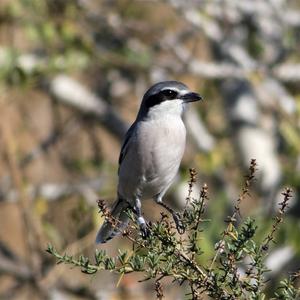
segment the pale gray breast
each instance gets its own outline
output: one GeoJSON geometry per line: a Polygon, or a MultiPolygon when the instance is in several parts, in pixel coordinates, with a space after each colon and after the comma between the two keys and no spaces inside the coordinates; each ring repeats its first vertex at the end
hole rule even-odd
{"type": "Polygon", "coordinates": [[[120,167],[119,178],[119,193],[125,197],[134,197],[138,192],[141,198],[149,198],[161,192],[161,190],[170,185],[177,173],[185,149],[186,129],[180,117],[167,116],[163,119],[153,120],[139,123],[135,129],[130,141],[124,158],[120,167]]]}

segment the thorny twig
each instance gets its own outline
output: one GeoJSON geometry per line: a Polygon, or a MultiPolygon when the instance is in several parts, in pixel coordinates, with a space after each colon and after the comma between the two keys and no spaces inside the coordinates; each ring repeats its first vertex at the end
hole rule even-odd
{"type": "Polygon", "coordinates": [[[197,181],[197,173],[195,169],[193,168],[191,168],[189,169],[190,179],[188,183],[188,194],[186,198],[186,202],[185,204],[184,211],[186,211],[186,210],[189,205],[191,201],[191,197],[194,183],[197,181]]]}
{"type": "Polygon", "coordinates": [[[214,264],[217,258],[222,250],[224,246],[225,238],[228,235],[230,235],[233,227],[233,225],[236,221],[236,216],[241,214],[240,213],[240,205],[241,203],[248,194],[249,196],[249,191],[250,185],[254,178],[255,171],[257,170],[257,164],[255,159],[252,159],[250,163],[249,172],[249,174],[245,176],[245,181],[243,186],[242,191],[235,203],[234,208],[233,214],[226,219],[226,222],[228,222],[228,225],[226,229],[223,233],[222,235],[223,235],[222,239],[217,243],[217,250],[211,264],[208,270],[212,270],[214,264]]]}
{"type": "Polygon", "coordinates": [[[292,191],[290,188],[286,188],[284,192],[282,194],[284,197],[283,201],[280,204],[279,202],[279,207],[278,212],[274,219],[274,223],[273,223],[271,232],[269,233],[265,239],[264,243],[261,247],[261,248],[263,251],[267,251],[269,249],[269,245],[271,241],[274,241],[274,235],[276,231],[277,231],[280,224],[283,220],[283,216],[286,211],[288,208],[289,207],[288,204],[289,201],[292,196],[292,191]]]}
{"type": "MultiPolygon", "coordinates": [[[[150,235],[146,240],[134,233],[138,230],[138,226],[135,222],[122,234],[133,243],[133,249],[131,253],[120,251],[118,256],[111,258],[102,249],[95,254],[96,264],[91,264],[88,258],[81,256],[76,260],[71,256],[58,254],[54,248],[49,245],[48,252],[55,256],[59,261],[78,266],[88,275],[104,269],[116,272],[122,275],[133,272],[144,272],[146,276],[142,281],[155,279],[155,291],[158,299],[163,299],[161,280],[166,277],[172,277],[174,281],[180,284],[187,282],[190,288],[191,299],[198,300],[204,293],[216,299],[248,299],[249,293],[256,293],[263,296],[263,290],[261,290],[263,275],[266,271],[263,260],[266,253],[262,253],[262,246],[257,246],[252,238],[256,229],[254,220],[245,221],[236,237],[233,236],[237,227],[235,223],[235,218],[240,212],[240,204],[247,195],[256,170],[256,161],[252,160],[241,194],[237,200],[227,228],[223,233],[224,254],[220,260],[220,265],[206,269],[197,262],[198,252],[197,245],[198,241],[197,232],[201,232],[200,224],[204,203],[208,198],[207,184],[203,185],[199,198],[189,202],[189,207],[183,217],[187,224],[189,235],[187,241],[176,237],[174,225],[166,214],[161,213],[161,219],[157,222],[149,224],[150,235]],[[249,256],[253,259],[252,270],[256,268],[257,272],[246,273],[245,277],[240,276],[237,263],[242,262],[244,258],[249,256]],[[230,237],[225,243],[225,239],[226,235],[230,237]],[[261,249],[261,253],[256,251],[256,249],[261,249]],[[254,279],[255,283],[250,282],[254,279]]],[[[265,240],[264,245],[268,245],[273,239],[279,225],[282,221],[282,215],[286,211],[288,201],[291,196],[291,189],[286,189],[284,193],[284,199],[280,205],[279,212],[271,231],[265,240]]],[[[116,222],[105,205],[104,201],[100,200],[98,204],[101,213],[116,226],[116,222]]],[[[216,251],[215,261],[223,249],[222,245],[216,251]]],[[[291,283],[287,282],[281,285],[288,289],[291,283]]],[[[129,218],[135,218],[129,211],[129,218]]]]}
{"type": "Polygon", "coordinates": [[[160,280],[156,280],[155,283],[155,287],[156,295],[157,299],[162,300],[164,296],[163,291],[163,290],[160,280]]]}
{"type": "Polygon", "coordinates": [[[283,220],[283,216],[286,211],[288,207],[288,203],[292,195],[292,191],[290,188],[286,188],[282,194],[284,197],[283,202],[279,203],[279,207],[277,215],[275,216],[271,231],[270,232],[265,239],[263,244],[258,248],[257,254],[255,258],[252,263],[250,263],[251,267],[247,269],[246,274],[247,276],[256,280],[257,288],[264,284],[263,280],[263,269],[261,266],[265,257],[268,253],[267,252],[272,241],[274,242],[274,236],[283,220]]]}

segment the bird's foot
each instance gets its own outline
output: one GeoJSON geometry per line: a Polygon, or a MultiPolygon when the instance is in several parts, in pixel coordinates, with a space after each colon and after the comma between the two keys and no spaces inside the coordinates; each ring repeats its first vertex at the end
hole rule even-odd
{"type": "Polygon", "coordinates": [[[144,218],[140,216],[137,220],[139,225],[142,238],[145,239],[149,237],[150,235],[150,231],[148,225],[146,223],[144,218]]]}
{"type": "Polygon", "coordinates": [[[140,225],[140,229],[141,235],[143,239],[147,239],[150,235],[150,230],[147,224],[145,223],[141,224],[140,225]]]}
{"type": "Polygon", "coordinates": [[[176,226],[176,228],[179,234],[183,234],[185,231],[185,226],[181,218],[181,215],[179,213],[175,213],[175,211],[172,215],[176,226]]]}

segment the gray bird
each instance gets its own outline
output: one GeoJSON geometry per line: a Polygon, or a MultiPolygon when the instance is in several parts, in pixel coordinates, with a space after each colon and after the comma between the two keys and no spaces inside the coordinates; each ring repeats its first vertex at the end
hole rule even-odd
{"type": "Polygon", "coordinates": [[[178,214],[162,202],[163,197],[173,181],[178,171],[181,160],[184,152],[186,139],[186,129],[182,119],[182,114],[187,103],[202,100],[201,96],[195,92],[191,92],[185,84],[175,81],[166,81],[155,84],[145,93],[136,119],[126,134],[119,158],[119,168],[118,197],[111,210],[111,214],[117,222],[112,223],[110,220],[106,220],[98,232],[96,239],[96,243],[104,243],[123,231],[126,227],[129,221],[127,209],[131,209],[135,214],[143,236],[147,236],[148,232],[147,226],[141,212],[141,200],[152,198],[160,205],[166,208],[172,215],[176,224],[178,232],[183,230],[178,214]]]}

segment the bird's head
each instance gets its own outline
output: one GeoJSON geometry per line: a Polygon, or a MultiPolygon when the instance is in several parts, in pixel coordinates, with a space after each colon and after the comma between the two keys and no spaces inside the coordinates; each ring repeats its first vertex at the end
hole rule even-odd
{"type": "Polygon", "coordinates": [[[184,110],[185,104],[191,102],[198,101],[203,98],[197,93],[190,91],[188,87],[184,84],[180,82],[176,81],[164,81],[156,84],[149,88],[145,94],[142,101],[139,113],[139,118],[148,117],[153,118],[162,117],[168,114],[176,115],[181,116],[184,110]]]}

